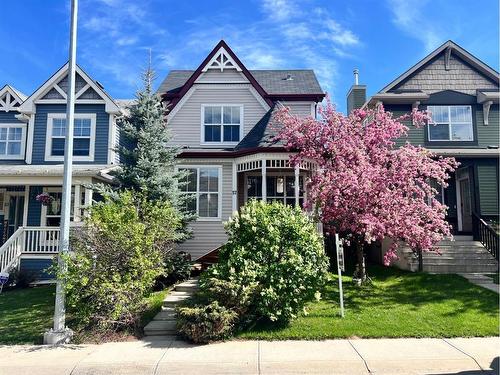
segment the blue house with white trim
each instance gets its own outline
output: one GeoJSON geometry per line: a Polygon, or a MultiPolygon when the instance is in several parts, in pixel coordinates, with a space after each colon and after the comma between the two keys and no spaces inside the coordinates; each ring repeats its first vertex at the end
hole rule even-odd
{"type": "MultiPolygon", "coordinates": [[[[59,69],[31,95],[27,96],[7,84],[0,91],[0,273],[20,264],[21,269],[39,273],[49,265],[57,251],[59,231],[63,165],[66,107],[68,84],[68,63],[59,69]],[[48,205],[42,205],[36,198],[41,192],[53,197],[48,205]]],[[[118,165],[118,156],[115,151],[118,135],[116,119],[121,113],[120,107],[104,90],[100,83],[91,78],[83,69],[77,67],[75,86],[74,160],[72,206],[72,221],[75,226],[81,221],[84,207],[92,202],[92,191],[84,186],[90,183],[111,181],[110,171],[118,165]]],[[[48,277],[42,274],[41,278],[48,277]]]]}

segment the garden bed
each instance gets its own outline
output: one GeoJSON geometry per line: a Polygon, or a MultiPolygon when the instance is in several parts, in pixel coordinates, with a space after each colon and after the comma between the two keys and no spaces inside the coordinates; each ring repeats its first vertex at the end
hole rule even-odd
{"type": "Polygon", "coordinates": [[[274,327],[266,324],[258,325],[238,335],[242,339],[318,339],[364,337],[368,338],[391,337],[424,337],[497,336],[499,332],[498,319],[499,315],[498,294],[474,285],[458,275],[434,275],[423,273],[409,273],[393,268],[370,266],[368,270],[374,285],[360,288],[353,286],[350,277],[344,277],[345,307],[345,318],[339,318],[339,307],[338,282],[336,275],[323,293],[321,302],[312,302],[307,305],[308,314],[299,317],[286,327],[274,327]]]}

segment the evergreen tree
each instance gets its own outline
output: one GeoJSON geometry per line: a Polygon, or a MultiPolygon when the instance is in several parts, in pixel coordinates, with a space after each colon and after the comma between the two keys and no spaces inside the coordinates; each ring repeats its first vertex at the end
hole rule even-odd
{"type": "Polygon", "coordinates": [[[152,86],[155,76],[154,72],[149,66],[142,75],[144,87],[136,93],[136,102],[129,109],[130,113],[119,120],[120,135],[123,141],[122,145],[117,148],[121,159],[121,168],[116,175],[116,179],[122,189],[129,189],[140,192],[149,200],[169,201],[182,215],[186,223],[194,218],[193,214],[186,211],[186,196],[180,193],[178,181],[184,177],[183,173],[175,171],[175,159],[179,152],[177,147],[166,147],[171,138],[170,132],[167,128],[164,110],[160,96],[154,93],[152,86]]]}

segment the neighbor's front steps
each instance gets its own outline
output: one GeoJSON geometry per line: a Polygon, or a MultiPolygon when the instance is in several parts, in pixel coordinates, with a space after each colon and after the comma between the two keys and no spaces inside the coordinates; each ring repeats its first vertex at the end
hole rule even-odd
{"type": "Polygon", "coordinates": [[[175,308],[181,303],[192,297],[199,287],[199,282],[198,278],[192,278],[175,286],[171,292],[166,297],[163,302],[162,310],[155,316],[153,320],[144,327],[145,336],[177,336],[175,308]]]}
{"type": "MultiPolygon", "coordinates": [[[[451,240],[447,239],[440,242],[438,246],[441,254],[433,252],[425,252],[422,254],[423,258],[423,271],[431,273],[443,274],[452,273],[496,273],[498,270],[498,262],[479,241],[474,241],[472,236],[467,236],[457,235],[451,240]]],[[[409,249],[403,249],[404,255],[408,257],[413,269],[418,269],[418,259],[411,255],[414,253],[409,249]]]]}

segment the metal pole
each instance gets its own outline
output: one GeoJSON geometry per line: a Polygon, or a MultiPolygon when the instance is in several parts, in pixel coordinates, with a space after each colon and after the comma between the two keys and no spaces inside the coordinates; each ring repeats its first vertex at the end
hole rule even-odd
{"type": "MultiPolygon", "coordinates": [[[[60,232],[59,251],[58,262],[59,268],[64,270],[65,266],[64,258],[61,255],[69,250],[69,234],[71,203],[73,148],[74,111],[75,97],[76,46],[77,26],[78,0],[71,0],[71,14],[70,37],[69,52],[68,75],[68,86],[66,116],[66,125],[63,181],[60,232]]],[[[44,341],[49,344],[55,344],[63,342],[68,342],[72,334],[71,330],[67,329],[65,325],[65,294],[64,285],[62,280],[57,280],[53,330],[54,331],[45,333],[44,341]]]]}
{"type": "Polygon", "coordinates": [[[335,234],[336,252],[337,263],[338,275],[339,293],[340,303],[341,317],[344,318],[344,304],[343,293],[342,278],[343,258],[343,244],[341,244],[340,239],[338,234],[335,234]],[[341,264],[341,260],[340,259],[342,256],[342,266],[341,264]]]}

